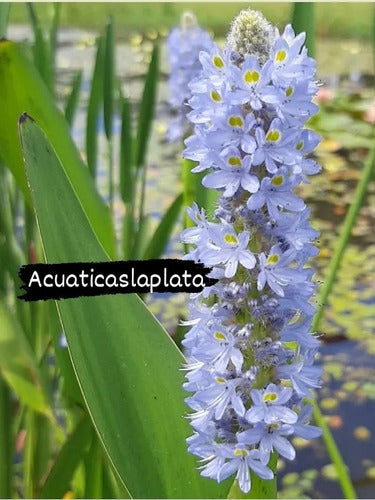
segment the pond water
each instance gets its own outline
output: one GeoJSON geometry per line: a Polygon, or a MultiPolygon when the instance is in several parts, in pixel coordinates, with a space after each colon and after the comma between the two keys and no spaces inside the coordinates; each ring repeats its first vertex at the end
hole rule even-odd
{"type": "MultiPolygon", "coordinates": [[[[359,498],[375,498],[375,238],[375,184],[374,179],[369,186],[366,202],[362,208],[340,271],[334,292],[326,309],[321,327],[323,338],[320,359],[325,368],[324,387],[319,392],[320,404],[350,470],[359,498]]],[[[318,160],[323,166],[323,173],[302,188],[303,196],[312,207],[315,228],[321,231],[319,256],[316,263],[317,279],[321,281],[333,251],[333,243],[350,202],[366,156],[371,124],[354,118],[373,103],[375,95],[374,88],[363,86],[363,82],[372,78],[371,45],[353,40],[337,41],[324,39],[317,44],[318,75],[331,93],[336,94],[331,111],[328,105],[316,127],[325,137],[317,152],[318,160]]],[[[154,124],[148,158],[146,211],[156,224],[180,189],[180,146],[165,143],[164,136],[169,117],[167,103],[168,92],[166,82],[168,68],[163,45],[161,75],[158,97],[157,116],[154,124]]],[[[291,463],[281,461],[279,481],[282,498],[341,498],[342,494],[322,441],[317,439],[310,445],[296,438],[294,445],[298,448],[297,459],[291,463]]],[[[73,134],[80,149],[84,152],[85,110],[94,55],[95,34],[78,30],[62,30],[59,35],[59,47],[57,56],[58,90],[61,102],[68,91],[75,70],[83,69],[84,73],[80,112],[76,118],[73,134]]],[[[118,43],[116,62],[124,90],[136,107],[142,88],[142,79],[152,46],[151,41],[135,35],[129,43],[118,43]]],[[[151,309],[159,316],[168,330],[173,334],[179,314],[184,315],[186,296],[178,294],[148,299],[151,309]]],[[[103,161],[98,176],[98,187],[104,198],[107,193],[104,133],[102,129],[100,144],[103,154],[103,161]]],[[[8,38],[20,40],[31,38],[27,27],[11,26],[8,38]]],[[[178,227],[168,248],[167,255],[179,257],[184,252],[177,238],[178,227]]],[[[122,204],[118,199],[115,205],[118,228],[123,212],[122,204]]],[[[118,137],[114,145],[118,151],[118,137]]],[[[120,129],[118,120],[114,128],[120,129]]]]}

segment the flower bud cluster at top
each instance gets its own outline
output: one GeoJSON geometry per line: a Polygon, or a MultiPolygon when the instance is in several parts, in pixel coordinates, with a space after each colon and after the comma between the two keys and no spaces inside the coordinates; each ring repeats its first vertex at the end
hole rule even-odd
{"type": "Polygon", "coordinates": [[[170,69],[170,76],[168,81],[170,96],[169,103],[175,114],[168,127],[167,134],[167,139],[172,142],[180,140],[188,134],[191,130],[191,126],[186,118],[186,114],[190,111],[187,103],[191,96],[191,92],[188,86],[189,82],[200,74],[202,69],[199,59],[199,53],[202,51],[208,51],[212,50],[214,43],[209,34],[198,26],[194,14],[186,11],[181,18],[181,27],[177,27],[172,29],[167,39],[167,47],[170,69]]]}
{"type": "Polygon", "coordinates": [[[306,266],[308,259],[318,254],[313,242],[318,234],[311,226],[309,220],[310,211],[293,190],[302,182],[307,182],[307,176],[319,172],[320,167],[309,155],[321,139],[312,131],[304,128],[307,119],[318,111],[311,101],[317,90],[314,80],[315,62],[304,47],[305,34],[296,35],[289,24],[281,34],[271,29],[260,13],[244,11],[234,23],[229,45],[222,51],[215,45],[208,51],[199,52],[202,73],[190,82],[191,97],[188,118],[194,126],[194,134],[186,140],[184,156],[197,162],[194,172],[209,171],[202,181],[204,186],[221,192],[213,221],[196,204],[187,210],[195,225],[183,231],[181,240],[194,246],[185,257],[212,268],[211,276],[218,279],[217,283],[191,298],[189,328],[183,343],[188,359],[184,389],[193,394],[185,400],[193,411],[189,416],[194,433],[188,440],[189,451],[202,459],[201,475],[220,481],[234,474],[242,491],[247,493],[251,487],[250,469],[263,479],[273,479],[273,473],[268,464],[273,450],[286,459],[294,459],[295,451],[289,440],[292,435],[308,439],[319,436],[321,429],[309,424],[312,407],[304,399],[311,397],[311,389],[320,387],[321,368],[312,365],[320,341],[309,331],[315,310],[312,300],[315,288],[312,269],[306,266]],[[246,43],[233,42],[234,37],[246,33],[246,43]],[[263,39],[259,31],[259,25],[267,30],[263,39]],[[253,38],[257,43],[252,54],[251,45],[253,38]],[[236,52],[243,46],[249,53],[236,52]],[[265,40],[262,52],[259,42],[265,40]]]}

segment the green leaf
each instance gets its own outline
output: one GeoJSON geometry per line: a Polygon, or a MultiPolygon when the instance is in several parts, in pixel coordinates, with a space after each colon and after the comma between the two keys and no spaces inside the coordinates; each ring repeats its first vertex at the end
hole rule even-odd
{"type": "MultiPolygon", "coordinates": [[[[70,135],[68,126],[62,114],[56,107],[52,97],[33,65],[24,55],[20,47],[15,43],[3,39],[0,43],[0,94],[2,98],[2,106],[0,118],[0,155],[5,163],[12,171],[20,187],[26,196],[30,200],[18,137],[17,123],[20,116],[24,111],[32,115],[48,134],[49,138],[80,201],[94,231],[105,249],[114,258],[116,254],[114,232],[109,211],[97,191],[87,168],[82,161],[79,153],[70,135]]],[[[57,198],[54,203],[61,203],[57,198]]]]}
{"type": "Polygon", "coordinates": [[[150,217],[147,215],[140,217],[139,222],[138,229],[136,233],[132,250],[131,257],[133,259],[140,259],[146,250],[146,246],[150,236],[150,217]]]}
{"type": "Polygon", "coordinates": [[[41,383],[41,378],[36,358],[16,318],[6,307],[3,301],[0,301],[0,370],[3,377],[19,398],[21,402],[38,412],[48,417],[54,422],[54,417],[41,383]]]}
{"type": "Polygon", "coordinates": [[[11,5],[9,2],[0,2],[0,38],[4,38],[6,37],[9,18],[9,14],[11,5]]]}
{"type": "Polygon", "coordinates": [[[125,203],[125,213],[122,222],[122,254],[124,260],[128,260],[132,258],[132,252],[133,246],[135,239],[135,226],[134,211],[134,207],[132,203],[125,203]]]}
{"type": "MultiPolygon", "coordinates": [[[[169,336],[137,296],[131,294],[82,298],[58,301],[59,313],[68,342],[73,364],[89,411],[104,448],[117,472],[133,497],[141,498],[222,498],[228,486],[200,477],[195,459],[187,453],[185,439],[191,432],[185,415],[187,410],[183,402],[185,396],[182,390],[183,376],[181,369],[183,357],[169,336]]],[[[19,126],[28,177],[35,205],[47,262],[107,261],[108,257],[97,240],[60,164],[59,160],[45,136],[32,120],[23,117],[19,126]],[[59,199],[64,211],[54,202],[59,199]]]]}
{"type": "Polygon", "coordinates": [[[120,191],[122,199],[124,203],[133,202],[134,194],[134,175],[132,157],[132,142],[131,119],[130,104],[128,98],[122,98],[121,132],[120,153],[120,191]]]}
{"type": "Polygon", "coordinates": [[[136,166],[140,167],[144,165],[147,152],[148,143],[151,132],[151,128],[155,110],[156,94],[158,80],[159,76],[158,72],[159,58],[159,49],[157,45],[155,45],[152,54],[151,59],[145,81],[140,107],[137,126],[136,143],[137,143],[136,158],[136,166]]]}
{"type": "Polygon", "coordinates": [[[292,25],[296,33],[305,32],[306,34],[306,40],[305,44],[308,49],[308,55],[313,58],[315,54],[315,6],[313,2],[294,2],[293,6],[292,25]]]}
{"type": "Polygon", "coordinates": [[[84,401],[79,387],[77,381],[69,354],[68,349],[61,347],[61,327],[56,306],[54,302],[50,302],[48,305],[48,316],[49,330],[51,334],[57,365],[61,375],[60,382],[61,395],[64,400],[64,406],[68,408],[79,406],[80,408],[84,407],[84,401]]]}
{"type": "Polygon", "coordinates": [[[52,9],[51,24],[49,31],[49,40],[51,59],[53,66],[53,72],[55,67],[55,59],[57,44],[57,34],[59,26],[61,9],[62,4],[58,2],[54,2],[52,5],[52,9]]]}
{"type": "Polygon", "coordinates": [[[101,444],[96,435],[95,435],[92,440],[90,447],[84,461],[85,467],[85,487],[84,498],[98,499],[103,497],[103,453],[101,444]]]}
{"type": "Polygon", "coordinates": [[[12,472],[13,462],[13,455],[14,451],[13,446],[14,438],[13,423],[12,396],[10,391],[4,381],[0,377],[0,444],[0,458],[1,462],[0,475],[0,498],[12,498],[12,490],[13,476],[12,472]]]}
{"type": "Polygon", "coordinates": [[[83,458],[88,449],[93,438],[93,429],[92,424],[88,416],[84,416],[66,441],[60,450],[58,455],[41,488],[40,494],[40,498],[62,498],[69,488],[69,483],[78,465],[83,458]]]}
{"type": "Polygon", "coordinates": [[[75,74],[72,81],[71,90],[67,98],[65,108],[65,117],[70,127],[73,125],[74,118],[78,107],[79,101],[80,92],[82,80],[82,70],[78,70],[75,74]]]}
{"type": "Polygon", "coordinates": [[[52,60],[51,49],[48,43],[45,39],[44,35],[37,16],[35,8],[32,2],[28,2],[27,5],[30,19],[34,34],[34,44],[33,49],[34,63],[48,88],[53,95],[54,90],[54,80],[52,60]]]}
{"type": "Polygon", "coordinates": [[[99,112],[103,99],[104,60],[104,41],[102,37],[97,38],[97,48],[94,71],[91,81],[91,88],[87,110],[86,125],[86,153],[88,166],[92,176],[95,179],[97,167],[97,147],[98,125],[99,112]]]}
{"type": "Polygon", "coordinates": [[[113,117],[114,99],[114,76],[115,72],[114,67],[114,53],[115,49],[114,42],[114,28],[113,17],[109,16],[106,29],[105,46],[104,69],[103,99],[104,107],[104,120],[105,132],[108,140],[110,140],[112,136],[113,117]]]}
{"type": "Polygon", "coordinates": [[[155,231],[144,254],[143,259],[156,259],[161,257],[170,238],[173,229],[180,213],[183,201],[183,194],[179,194],[170,206],[155,231]]]}

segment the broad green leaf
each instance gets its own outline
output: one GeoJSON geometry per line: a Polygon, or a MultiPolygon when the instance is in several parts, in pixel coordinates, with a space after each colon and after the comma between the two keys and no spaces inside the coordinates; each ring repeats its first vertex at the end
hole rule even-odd
{"type": "Polygon", "coordinates": [[[67,98],[65,108],[65,117],[70,127],[73,125],[74,118],[76,114],[79,102],[80,91],[81,87],[82,79],[82,70],[78,70],[75,74],[72,81],[71,90],[67,98]]]}
{"type": "Polygon", "coordinates": [[[84,407],[84,402],[71,361],[68,350],[62,342],[62,335],[60,322],[56,306],[54,302],[49,302],[48,313],[49,327],[51,334],[56,360],[56,363],[61,375],[60,380],[61,395],[64,400],[64,405],[68,408],[75,406],[84,407]]]}
{"type": "Polygon", "coordinates": [[[42,386],[37,361],[16,318],[6,307],[3,301],[0,301],[0,370],[3,377],[19,398],[21,402],[29,406],[36,411],[45,415],[53,421],[52,411],[42,386]]]}
{"type": "Polygon", "coordinates": [[[306,42],[305,44],[308,49],[308,55],[313,58],[315,54],[315,6],[313,2],[294,2],[293,7],[292,21],[292,25],[296,33],[305,32],[306,34],[306,42]]]}
{"type": "Polygon", "coordinates": [[[120,498],[122,499],[131,498],[131,497],[125,487],[120,481],[113,471],[110,462],[106,458],[103,473],[103,499],[109,499],[120,498]]]}
{"type": "Polygon", "coordinates": [[[102,37],[97,38],[97,48],[94,71],[91,81],[91,88],[87,111],[86,126],[86,153],[88,166],[93,178],[95,179],[97,167],[97,148],[98,126],[99,111],[103,98],[103,73],[104,69],[103,65],[104,57],[104,41],[102,37]]]}
{"type": "Polygon", "coordinates": [[[159,67],[159,49],[157,45],[155,45],[152,54],[151,59],[145,81],[140,107],[137,126],[136,144],[137,142],[136,159],[135,161],[138,168],[145,164],[148,143],[151,132],[151,128],[154,115],[156,98],[156,93],[159,74],[158,65],[159,67]]]}
{"type": "MultiPolygon", "coordinates": [[[[4,162],[12,171],[20,187],[29,199],[30,194],[27,186],[26,179],[18,137],[17,125],[19,116],[25,112],[31,114],[48,133],[49,138],[55,150],[91,224],[101,243],[111,257],[115,257],[115,246],[114,233],[109,211],[95,189],[93,181],[70,135],[68,126],[62,114],[56,107],[52,97],[32,63],[25,57],[19,45],[3,39],[0,43],[0,94],[2,98],[2,105],[0,119],[0,154],[4,162]]],[[[57,198],[54,203],[60,204],[57,198]]]]}
{"type": "Polygon", "coordinates": [[[93,429],[92,424],[88,416],[84,416],[67,439],[60,450],[58,455],[41,488],[40,493],[40,498],[62,498],[69,488],[69,483],[78,465],[88,450],[93,437],[93,429]]]}
{"type": "Polygon", "coordinates": [[[161,257],[170,238],[173,229],[180,213],[183,201],[183,194],[179,194],[170,206],[156,229],[152,237],[144,254],[143,259],[155,259],[161,257]]]}
{"type": "MultiPolygon", "coordinates": [[[[185,395],[182,390],[183,376],[181,369],[183,357],[169,336],[137,296],[131,294],[81,298],[57,302],[60,317],[68,342],[73,364],[89,411],[104,448],[108,454],[115,469],[132,496],[138,498],[223,498],[228,490],[228,483],[218,485],[213,481],[200,477],[195,459],[187,453],[185,438],[192,433],[186,418],[187,409],[183,402],[185,395]]],[[[27,172],[35,205],[47,262],[107,261],[108,257],[97,240],[60,164],[59,160],[45,136],[33,121],[24,117],[19,126],[27,172]],[[56,199],[60,200],[63,210],[55,203],[56,199]]]]}

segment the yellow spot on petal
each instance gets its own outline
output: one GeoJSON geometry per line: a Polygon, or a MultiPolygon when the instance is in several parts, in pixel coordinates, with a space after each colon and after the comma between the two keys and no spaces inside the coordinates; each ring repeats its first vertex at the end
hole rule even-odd
{"type": "Polygon", "coordinates": [[[275,186],[279,186],[283,184],[284,182],[284,177],[281,175],[280,175],[272,178],[271,183],[275,186]]]}
{"type": "Polygon", "coordinates": [[[218,331],[214,333],[214,337],[218,340],[222,341],[226,341],[227,339],[227,337],[221,332],[218,331]]]}
{"type": "Polygon", "coordinates": [[[301,150],[303,147],[304,146],[304,142],[302,141],[303,140],[299,141],[296,147],[297,150],[301,150]]]}
{"type": "Polygon", "coordinates": [[[273,142],[275,142],[279,141],[281,137],[281,133],[277,130],[271,130],[267,133],[266,137],[266,141],[273,142]]]}
{"type": "Polygon", "coordinates": [[[244,123],[243,124],[243,119],[239,116],[233,115],[232,117],[231,115],[228,121],[229,125],[233,127],[243,127],[244,123]]]}
{"type": "Polygon", "coordinates": [[[281,62],[285,60],[286,56],[287,55],[285,50],[280,50],[276,53],[275,58],[275,59],[277,62],[281,62]]]}
{"type": "Polygon", "coordinates": [[[277,394],[272,392],[263,395],[263,401],[265,402],[272,401],[276,401],[278,398],[277,394]]]}
{"type": "Polygon", "coordinates": [[[222,68],[224,67],[224,63],[220,56],[214,56],[213,60],[213,64],[218,68],[222,68]]]}
{"type": "Polygon", "coordinates": [[[248,456],[248,451],[245,449],[237,449],[234,451],[234,455],[237,456],[248,456]]]}
{"type": "Polygon", "coordinates": [[[224,239],[227,243],[232,244],[238,244],[238,241],[235,235],[231,234],[225,234],[224,239]]]}
{"type": "Polygon", "coordinates": [[[276,264],[279,260],[279,256],[276,254],[272,255],[270,255],[267,260],[267,264],[276,264]]]}
{"type": "Polygon", "coordinates": [[[259,72],[255,71],[246,71],[244,75],[244,79],[246,83],[251,84],[256,83],[258,82],[260,77],[259,72]]]}
{"type": "Polygon", "coordinates": [[[290,86],[290,88],[289,86],[285,92],[286,96],[286,97],[290,97],[293,94],[294,90],[292,86],[290,86]]]}
{"type": "Polygon", "coordinates": [[[215,102],[221,102],[222,100],[221,96],[220,95],[216,90],[212,90],[210,96],[211,94],[211,99],[215,102]]]}
{"type": "Polygon", "coordinates": [[[225,384],[226,382],[226,380],[224,378],[220,377],[216,377],[215,379],[217,383],[221,384],[225,384]]]}
{"type": "Polygon", "coordinates": [[[230,166],[237,166],[241,167],[242,166],[242,162],[240,157],[236,156],[232,156],[228,158],[228,162],[230,166]]]}

